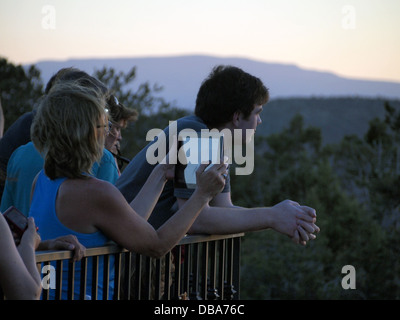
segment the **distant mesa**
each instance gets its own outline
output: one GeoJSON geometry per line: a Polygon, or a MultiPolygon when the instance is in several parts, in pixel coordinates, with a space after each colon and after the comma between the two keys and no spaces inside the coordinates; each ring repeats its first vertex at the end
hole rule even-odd
{"type": "Polygon", "coordinates": [[[315,71],[303,69],[293,65],[289,65],[263,62],[241,58],[225,58],[202,55],[194,55],[190,56],[154,57],[132,58],[95,59],[75,59],[60,61],[41,61],[35,64],[41,72],[45,84],[53,74],[63,67],[75,67],[92,74],[94,70],[100,69],[104,66],[111,67],[118,71],[129,71],[133,66],[137,66],[137,77],[133,84],[135,86],[147,81],[151,84],[158,84],[164,88],[159,94],[168,102],[174,102],[177,107],[193,110],[198,87],[214,66],[221,64],[235,65],[250,73],[259,77],[270,90],[272,99],[294,97],[364,97],[368,98],[377,97],[392,99],[400,99],[400,83],[346,78],[338,76],[332,73],[315,71]]]}
{"type": "Polygon", "coordinates": [[[257,130],[257,135],[268,135],[279,132],[289,125],[291,119],[297,114],[302,114],[305,126],[313,126],[321,129],[323,143],[337,143],[346,135],[354,134],[361,137],[365,134],[371,120],[375,117],[384,118],[384,103],[387,99],[391,99],[391,105],[400,109],[400,83],[354,79],[340,77],[332,73],[306,70],[293,65],[260,62],[241,58],[224,58],[197,55],[199,56],[190,56],[106,59],[77,59],[62,61],[42,61],[37,63],[36,67],[41,70],[43,82],[47,83],[51,76],[63,67],[74,67],[84,70],[90,74],[104,67],[111,67],[118,71],[129,71],[133,66],[137,66],[137,77],[133,83],[133,88],[145,82],[162,86],[163,90],[158,94],[163,98],[177,107],[193,111],[198,88],[214,66],[221,64],[237,66],[248,72],[261,78],[270,91],[271,99],[262,114],[263,123],[257,130]]]}

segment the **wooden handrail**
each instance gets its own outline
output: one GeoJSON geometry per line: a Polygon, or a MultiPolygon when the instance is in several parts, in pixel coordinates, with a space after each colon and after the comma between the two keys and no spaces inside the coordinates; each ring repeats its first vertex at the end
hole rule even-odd
{"type": "MultiPolygon", "coordinates": [[[[197,243],[227,239],[239,237],[243,237],[245,233],[236,233],[238,234],[220,235],[206,235],[202,234],[192,235],[187,235],[183,238],[180,241],[177,245],[184,245],[193,243],[197,243]]],[[[73,257],[73,251],[67,250],[50,250],[46,251],[36,251],[36,263],[69,259],[73,257]]],[[[111,243],[105,246],[91,248],[87,248],[85,255],[86,257],[102,255],[120,253],[127,252],[129,251],[119,246],[114,243],[110,242],[111,243]]]]}

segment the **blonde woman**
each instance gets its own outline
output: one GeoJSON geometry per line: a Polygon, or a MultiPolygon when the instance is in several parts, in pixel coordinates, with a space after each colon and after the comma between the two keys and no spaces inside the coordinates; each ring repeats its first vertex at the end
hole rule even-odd
{"type": "MultiPolygon", "coordinates": [[[[161,257],[175,246],[186,233],[202,209],[224,187],[224,179],[222,175],[226,173],[225,164],[215,165],[209,170],[205,171],[206,165],[202,165],[197,172],[198,187],[191,198],[187,202],[175,215],[156,230],[146,220],[150,215],[167,180],[173,171],[173,165],[158,165],[153,172],[139,194],[132,202],[128,203],[116,187],[108,182],[99,180],[91,176],[90,169],[94,162],[101,157],[105,138],[109,129],[107,116],[104,110],[105,98],[100,92],[71,83],[61,83],[55,85],[41,103],[31,129],[32,141],[45,158],[44,170],[39,173],[34,186],[30,216],[34,217],[43,239],[52,238],[65,234],[74,234],[86,248],[103,245],[110,240],[130,250],[154,257],[161,257]]],[[[99,276],[99,299],[103,287],[101,274],[99,276]]],[[[89,287],[91,281],[88,274],[89,287]]],[[[74,286],[79,291],[79,285],[74,286]]]]}

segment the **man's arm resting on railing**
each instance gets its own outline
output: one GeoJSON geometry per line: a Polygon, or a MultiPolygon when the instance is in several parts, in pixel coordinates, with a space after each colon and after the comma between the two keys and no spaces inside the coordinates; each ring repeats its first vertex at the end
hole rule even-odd
{"type": "MultiPolygon", "coordinates": [[[[315,238],[314,232],[319,232],[319,228],[314,224],[316,220],[316,214],[314,209],[305,206],[301,206],[294,201],[286,200],[272,207],[248,208],[237,207],[232,204],[229,192],[218,194],[209,205],[206,205],[190,229],[188,233],[228,234],[261,230],[272,228],[274,230],[287,235],[297,243],[310,240],[315,238]]],[[[179,207],[184,204],[186,200],[177,198],[179,207]]]]}

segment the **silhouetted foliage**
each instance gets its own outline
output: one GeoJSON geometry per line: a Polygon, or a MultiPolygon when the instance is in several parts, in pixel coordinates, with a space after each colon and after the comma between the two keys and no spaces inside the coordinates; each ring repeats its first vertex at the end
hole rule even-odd
{"type": "Polygon", "coordinates": [[[33,65],[26,70],[20,65],[15,65],[9,62],[4,58],[0,58],[0,96],[5,120],[4,131],[21,115],[32,110],[43,93],[43,84],[40,75],[40,71],[33,65]]]}

